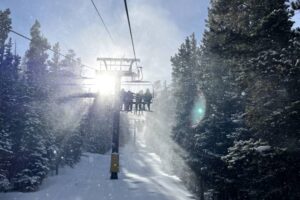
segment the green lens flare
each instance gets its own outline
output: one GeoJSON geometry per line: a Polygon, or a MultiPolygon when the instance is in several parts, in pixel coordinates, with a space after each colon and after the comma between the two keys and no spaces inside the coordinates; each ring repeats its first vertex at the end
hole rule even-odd
{"type": "Polygon", "coordinates": [[[192,125],[194,126],[200,123],[203,118],[204,118],[205,114],[206,107],[205,104],[206,106],[205,100],[203,96],[199,96],[197,100],[195,101],[192,111],[191,119],[192,121],[192,125]]]}
{"type": "Polygon", "coordinates": [[[198,112],[199,114],[203,114],[204,110],[202,108],[198,108],[198,112]]]}

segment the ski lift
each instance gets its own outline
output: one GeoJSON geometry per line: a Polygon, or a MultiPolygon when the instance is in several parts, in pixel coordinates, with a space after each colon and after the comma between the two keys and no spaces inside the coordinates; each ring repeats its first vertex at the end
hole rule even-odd
{"type": "Polygon", "coordinates": [[[155,97],[153,84],[151,82],[147,81],[135,80],[137,81],[131,80],[133,81],[123,81],[121,84],[121,110],[126,111],[132,111],[136,114],[138,113],[142,113],[142,111],[151,111],[150,107],[153,102],[154,97],[154,95],[155,97]]]}
{"type": "Polygon", "coordinates": [[[65,85],[74,86],[78,87],[80,84],[82,91],[78,93],[73,93],[59,99],[60,102],[65,102],[73,99],[80,98],[96,98],[101,92],[107,96],[112,96],[115,89],[113,83],[109,82],[109,77],[116,79],[113,77],[120,77],[120,89],[119,91],[123,90],[126,92],[130,91],[132,97],[130,101],[132,107],[134,106],[137,111],[136,105],[142,107],[143,109],[139,108],[138,110],[141,111],[141,110],[145,111],[147,106],[150,111],[150,105],[155,97],[154,85],[149,81],[143,81],[143,76],[142,67],[137,65],[135,69],[133,69],[134,62],[139,62],[139,59],[115,58],[98,58],[98,61],[101,61],[100,64],[99,70],[96,70],[95,76],[81,76],[78,80],[78,84],[75,82],[63,84],[65,85]],[[150,92],[151,95],[144,95],[146,92],[150,92]],[[148,96],[150,100],[146,100],[148,96]],[[143,93],[143,95],[140,94],[143,93]]]}
{"type": "Polygon", "coordinates": [[[126,91],[130,91],[136,94],[137,93],[141,91],[146,92],[148,90],[150,91],[153,99],[154,99],[155,95],[154,87],[152,83],[149,81],[143,81],[138,80],[134,81],[123,81],[121,84],[121,89],[124,89],[126,91]]]}

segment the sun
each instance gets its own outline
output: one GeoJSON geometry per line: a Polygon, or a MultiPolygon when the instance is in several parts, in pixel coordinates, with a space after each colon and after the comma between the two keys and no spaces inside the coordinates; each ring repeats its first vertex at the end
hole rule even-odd
{"type": "Polygon", "coordinates": [[[95,85],[96,89],[99,94],[108,96],[109,95],[114,95],[115,93],[116,82],[116,78],[114,76],[106,74],[101,74],[103,75],[98,75],[95,80],[95,85]]]}

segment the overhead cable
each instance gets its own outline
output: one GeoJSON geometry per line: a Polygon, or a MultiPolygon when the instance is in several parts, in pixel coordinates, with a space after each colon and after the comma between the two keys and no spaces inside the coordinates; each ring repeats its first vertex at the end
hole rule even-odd
{"type": "Polygon", "coordinates": [[[102,23],[104,27],[110,38],[113,43],[114,43],[114,41],[110,32],[103,19],[100,13],[100,12],[95,4],[93,0],[91,0],[91,2],[93,5],[102,23]]]}
{"type": "Polygon", "coordinates": [[[132,31],[130,20],[128,8],[127,4],[127,0],[124,0],[124,2],[127,18],[128,24],[130,32],[132,46],[134,55],[135,60],[136,58],[136,53],[134,43],[132,31]]]}
{"type": "MultiPolygon", "coordinates": [[[[70,58],[70,57],[59,52],[54,50],[50,47],[44,47],[45,49],[50,51],[54,53],[56,53],[61,56],[67,59],[70,59],[76,62],[78,62],[77,60],[73,59],[70,58]]],[[[29,41],[32,41],[32,39],[26,36],[11,29],[9,29],[9,31],[29,41]]],[[[93,70],[97,70],[96,69],[87,65],[83,64],[80,64],[84,67],[89,68],[93,70]]]]}

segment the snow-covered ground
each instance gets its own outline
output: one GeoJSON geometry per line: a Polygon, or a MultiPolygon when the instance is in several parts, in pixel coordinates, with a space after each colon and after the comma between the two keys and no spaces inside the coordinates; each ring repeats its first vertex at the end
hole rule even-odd
{"type": "Polygon", "coordinates": [[[162,169],[160,157],[148,149],[145,142],[144,132],[136,133],[136,141],[132,137],[124,147],[120,149],[120,158],[121,170],[118,180],[110,180],[109,168],[110,162],[110,154],[104,155],[85,153],[80,163],[76,165],[73,169],[69,168],[62,169],[59,176],[52,176],[46,179],[38,192],[26,193],[15,192],[7,193],[0,193],[0,200],[184,200],[193,199],[193,196],[187,190],[179,178],[171,174],[167,174],[162,169]]]}

